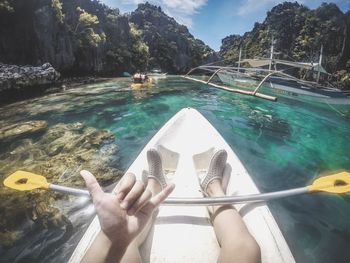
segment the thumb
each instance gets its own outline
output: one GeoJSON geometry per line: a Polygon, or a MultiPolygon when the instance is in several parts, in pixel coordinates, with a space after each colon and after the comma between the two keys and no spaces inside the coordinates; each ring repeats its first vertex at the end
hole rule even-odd
{"type": "Polygon", "coordinates": [[[86,170],[82,170],[80,173],[84,180],[87,188],[90,193],[90,194],[93,199],[94,200],[98,200],[101,196],[104,193],[96,179],[90,172],[86,170]]]}

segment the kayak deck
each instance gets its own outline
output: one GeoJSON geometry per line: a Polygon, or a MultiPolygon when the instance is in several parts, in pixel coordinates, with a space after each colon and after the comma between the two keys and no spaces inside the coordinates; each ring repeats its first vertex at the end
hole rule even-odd
{"type": "MultiPolygon", "coordinates": [[[[161,153],[163,164],[167,179],[175,183],[176,187],[170,197],[202,197],[197,177],[205,174],[214,151],[218,149],[225,149],[228,154],[228,158],[224,173],[224,180],[227,184],[227,195],[233,195],[255,194],[259,192],[243,165],[229,146],[220,135],[202,115],[194,109],[187,108],[182,110],[167,122],[145,147],[127,172],[133,172],[140,180],[146,174],[148,169],[146,155],[147,149],[156,148],[161,153]]],[[[206,207],[200,206],[161,206],[156,220],[140,250],[141,256],[145,262],[216,262],[220,249],[206,207]]],[[[234,206],[242,216],[250,232],[257,241],[261,249],[262,257],[262,262],[295,262],[288,246],[280,230],[266,204],[260,202],[260,206],[253,204],[246,205],[240,204],[234,206]]],[[[71,257],[70,262],[79,262],[83,256],[96,235],[100,231],[99,220],[95,218],[71,257]]]]}

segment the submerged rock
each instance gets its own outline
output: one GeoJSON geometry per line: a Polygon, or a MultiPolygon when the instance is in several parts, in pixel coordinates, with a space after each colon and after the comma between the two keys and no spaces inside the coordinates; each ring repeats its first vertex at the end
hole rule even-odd
{"type": "MultiPolygon", "coordinates": [[[[9,149],[0,155],[0,165],[4,173],[2,177],[6,176],[17,170],[24,170],[45,176],[49,182],[61,185],[84,188],[84,182],[79,173],[82,169],[90,170],[96,177],[102,186],[106,186],[115,182],[123,175],[121,171],[109,165],[117,151],[114,135],[108,131],[86,126],[80,123],[65,124],[61,123],[44,130],[43,134],[34,138],[28,138],[11,137],[17,138],[15,142],[7,141],[9,149]]],[[[64,195],[50,191],[38,190],[27,192],[21,192],[5,188],[0,190],[0,210],[1,214],[0,223],[0,245],[6,246],[12,246],[20,236],[24,222],[32,222],[44,228],[50,228],[71,227],[71,223],[65,214],[55,205],[56,201],[63,199],[74,201],[75,197],[64,195]]]]}
{"type": "Polygon", "coordinates": [[[37,67],[31,66],[25,66],[9,65],[0,63],[0,92],[6,91],[12,89],[16,89],[29,87],[50,85],[56,82],[60,78],[60,73],[53,68],[50,63],[46,63],[41,66],[37,67]]]}
{"type": "Polygon", "coordinates": [[[23,122],[3,127],[0,128],[0,141],[4,141],[11,140],[18,137],[28,135],[39,132],[45,130],[47,126],[47,122],[42,120],[38,120],[40,121],[33,121],[23,122]]]}

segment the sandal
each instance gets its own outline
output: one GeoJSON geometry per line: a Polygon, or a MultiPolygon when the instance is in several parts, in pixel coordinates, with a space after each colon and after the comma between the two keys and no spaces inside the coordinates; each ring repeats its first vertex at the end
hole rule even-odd
{"type": "Polygon", "coordinates": [[[160,185],[163,190],[167,185],[165,177],[163,173],[162,162],[161,157],[156,149],[152,148],[147,151],[147,159],[149,168],[148,177],[148,178],[152,178],[156,180],[160,185]]]}
{"type": "Polygon", "coordinates": [[[210,163],[206,176],[204,178],[200,183],[201,188],[203,192],[206,196],[208,196],[207,192],[207,188],[210,183],[214,180],[217,179],[221,181],[222,181],[224,171],[227,159],[227,154],[226,150],[221,149],[221,150],[216,151],[212,157],[210,163]]]}

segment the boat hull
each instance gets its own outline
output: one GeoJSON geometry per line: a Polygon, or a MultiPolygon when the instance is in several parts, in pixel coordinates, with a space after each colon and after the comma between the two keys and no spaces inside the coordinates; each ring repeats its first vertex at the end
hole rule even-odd
{"type": "MultiPolygon", "coordinates": [[[[279,77],[275,77],[271,76],[261,88],[260,90],[264,93],[274,96],[278,96],[283,97],[304,101],[317,102],[329,104],[333,104],[346,105],[350,104],[350,98],[343,93],[339,90],[335,89],[318,88],[305,85],[299,83],[295,80],[289,79],[284,79],[279,77]]],[[[250,79],[245,77],[236,76],[233,74],[218,73],[218,76],[223,83],[227,85],[233,86],[237,86],[253,90],[259,85],[259,82],[254,79],[250,79]]]]}
{"type": "MultiPolygon", "coordinates": [[[[245,168],[230,147],[208,121],[197,111],[189,107],[180,111],[164,125],[145,147],[127,171],[133,173],[140,179],[148,170],[146,158],[147,149],[156,148],[162,154],[163,166],[168,180],[176,183],[176,188],[170,197],[202,197],[197,177],[207,170],[211,157],[216,149],[225,149],[228,154],[228,158],[224,173],[224,181],[227,186],[227,195],[237,194],[239,195],[260,193],[245,168]]],[[[210,221],[208,212],[206,207],[170,206],[161,206],[154,225],[141,248],[141,255],[145,262],[216,262],[220,248],[210,221]]],[[[279,228],[266,204],[261,203],[248,205],[240,204],[234,206],[240,212],[249,230],[260,246],[262,255],[262,262],[295,262],[288,246],[279,228]]],[[[97,216],[91,224],[71,257],[70,262],[79,262],[100,230],[97,216]]]]}

